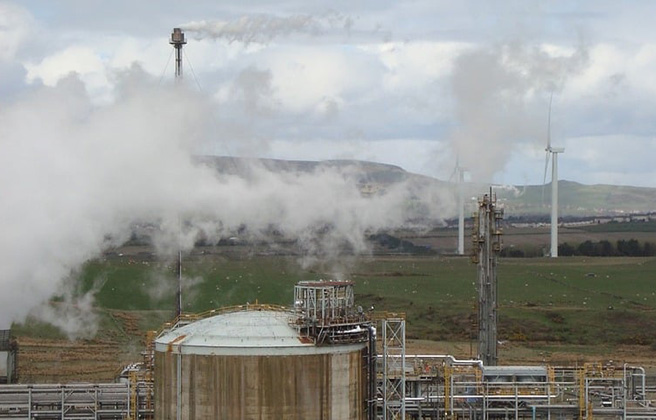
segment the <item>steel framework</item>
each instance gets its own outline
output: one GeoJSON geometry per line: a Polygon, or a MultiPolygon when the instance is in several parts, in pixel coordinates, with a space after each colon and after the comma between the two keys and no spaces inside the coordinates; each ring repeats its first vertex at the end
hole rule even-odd
{"type": "Polygon", "coordinates": [[[405,319],[400,317],[390,317],[382,320],[382,346],[383,352],[382,359],[383,363],[382,376],[382,385],[383,407],[382,418],[385,420],[405,420],[405,394],[406,390],[405,371],[405,319]]]}
{"type": "Polygon", "coordinates": [[[313,341],[318,345],[368,341],[370,321],[369,314],[365,314],[361,307],[354,307],[354,296],[353,283],[349,281],[301,281],[294,287],[294,312],[297,316],[294,326],[301,336],[313,341]]]}
{"type": "MultiPolygon", "coordinates": [[[[406,361],[402,369],[396,369],[397,375],[404,372],[405,390],[403,398],[405,408],[404,419],[422,420],[453,419],[473,420],[502,419],[641,419],[656,418],[656,387],[649,386],[642,367],[589,364],[577,367],[538,367],[534,366],[504,367],[492,369],[484,368],[480,360],[459,360],[447,355],[406,355],[406,361]]],[[[379,386],[383,386],[382,380],[395,380],[395,374],[391,371],[384,379],[380,379],[379,386]]],[[[379,415],[382,419],[388,413],[383,403],[379,408],[379,415]]],[[[384,356],[380,355],[379,362],[383,363],[384,356]]]]}
{"type": "Polygon", "coordinates": [[[491,192],[480,198],[478,204],[478,211],[474,214],[473,247],[472,253],[473,260],[478,266],[478,282],[477,286],[479,294],[478,303],[478,328],[479,334],[478,355],[485,365],[493,366],[497,364],[497,258],[501,248],[501,239],[502,231],[500,225],[503,215],[503,210],[498,208],[496,204],[496,197],[491,192]]]}
{"type": "Polygon", "coordinates": [[[186,42],[184,34],[180,28],[174,28],[169,42],[175,49],[176,57],[175,70],[175,74],[176,80],[180,80],[183,74],[182,59],[182,49],[186,42]]]}
{"type": "Polygon", "coordinates": [[[142,382],[123,382],[121,383],[89,384],[72,384],[4,385],[0,386],[0,418],[4,418],[56,420],[89,419],[98,420],[141,419],[152,418],[153,413],[151,408],[146,407],[147,396],[153,392],[149,384],[142,382]]]}

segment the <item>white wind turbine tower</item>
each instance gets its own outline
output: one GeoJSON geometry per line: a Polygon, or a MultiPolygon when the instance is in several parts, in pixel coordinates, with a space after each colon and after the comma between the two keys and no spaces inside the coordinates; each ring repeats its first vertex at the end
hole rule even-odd
{"type": "Polygon", "coordinates": [[[551,109],[553,94],[551,96],[549,109],[548,120],[547,145],[545,149],[546,153],[545,160],[545,166],[543,184],[543,189],[546,184],[546,178],[549,159],[549,155],[550,153],[552,158],[551,199],[551,242],[550,257],[554,258],[558,257],[558,153],[564,153],[565,148],[552,147],[550,134],[551,120],[551,109]]]}
{"type": "Polygon", "coordinates": [[[464,190],[463,192],[464,184],[464,174],[466,169],[460,166],[459,160],[459,156],[457,156],[456,161],[456,165],[453,172],[450,177],[451,182],[455,176],[458,190],[458,208],[459,212],[458,225],[458,248],[457,253],[460,255],[464,255],[464,190]]]}

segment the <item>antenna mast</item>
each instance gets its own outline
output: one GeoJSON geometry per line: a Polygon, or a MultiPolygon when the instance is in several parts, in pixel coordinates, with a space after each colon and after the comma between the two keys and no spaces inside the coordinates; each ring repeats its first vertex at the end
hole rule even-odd
{"type": "Polygon", "coordinates": [[[172,33],[171,38],[169,43],[174,47],[176,51],[176,55],[175,74],[176,79],[182,79],[182,49],[186,42],[184,34],[180,28],[174,28],[172,33]]]}

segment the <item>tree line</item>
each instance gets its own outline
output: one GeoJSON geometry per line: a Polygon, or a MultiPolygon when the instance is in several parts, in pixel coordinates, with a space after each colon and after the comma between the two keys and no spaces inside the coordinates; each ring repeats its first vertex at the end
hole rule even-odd
{"type": "Polygon", "coordinates": [[[596,242],[588,240],[579,244],[577,246],[571,245],[566,242],[558,246],[558,254],[561,256],[598,256],[602,257],[617,256],[639,257],[646,256],[656,256],[656,244],[649,242],[642,243],[635,239],[624,240],[622,239],[613,243],[607,240],[603,240],[596,242]]]}
{"type": "MultiPolygon", "coordinates": [[[[617,256],[640,257],[647,257],[656,256],[656,243],[646,241],[642,243],[635,239],[626,240],[622,239],[615,242],[604,240],[594,242],[590,240],[577,244],[562,243],[558,247],[558,255],[563,257],[572,256],[609,257],[617,256]]],[[[534,247],[523,248],[515,247],[502,249],[500,257],[523,258],[540,257],[545,255],[545,250],[534,247]]]]}

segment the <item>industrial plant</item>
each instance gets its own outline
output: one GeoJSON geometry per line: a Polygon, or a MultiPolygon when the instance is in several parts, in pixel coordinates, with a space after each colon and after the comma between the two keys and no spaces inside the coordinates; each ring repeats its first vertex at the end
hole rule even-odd
{"type": "MultiPolygon", "coordinates": [[[[256,303],[214,309],[200,314],[184,313],[180,286],[176,295],[177,317],[159,330],[148,333],[142,359],[124,367],[114,383],[22,384],[17,376],[17,345],[7,330],[0,332],[0,419],[71,420],[75,419],[114,420],[122,419],[189,420],[195,419],[322,420],[551,419],[656,419],[656,390],[641,365],[590,363],[572,366],[505,366],[499,361],[497,327],[497,259],[502,247],[502,211],[492,190],[479,198],[473,220],[472,259],[478,268],[476,281],[478,346],[476,358],[463,359],[447,354],[409,354],[406,350],[406,315],[357,305],[354,281],[314,279],[296,283],[288,307],[256,303]]],[[[183,31],[175,28],[170,41],[176,52],[176,77],[182,77],[182,48],[186,43],[183,31]]],[[[548,143],[547,152],[553,155],[553,183],[557,186],[557,154],[564,152],[548,143]]],[[[463,233],[462,191],[460,195],[460,237],[463,233]]],[[[458,183],[463,183],[462,169],[457,165],[458,183]]],[[[465,249],[460,239],[459,254],[465,249]]]]}
{"type": "Polygon", "coordinates": [[[76,419],[298,419],[338,420],[447,419],[593,419],[643,419],[656,417],[655,390],[641,366],[589,363],[576,366],[499,366],[497,353],[496,268],[502,233],[499,224],[504,215],[491,191],[479,199],[472,237],[474,248],[472,258],[478,268],[478,359],[462,359],[446,354],[407,354],[405,334],[405,314],[376,311],[356,304],[353,281],[316,280],[299,282],[294,288],[292,304],[286,307],[256,303],[216,309],[200,314],[182,313],[147,338],[142,360],[126,366],[113,384],[15,384],[16,348],[5,334],[0,349],[8,356],[3,379],[10,384],[0,386],[0,418],[61,420],[76,419]]]}

